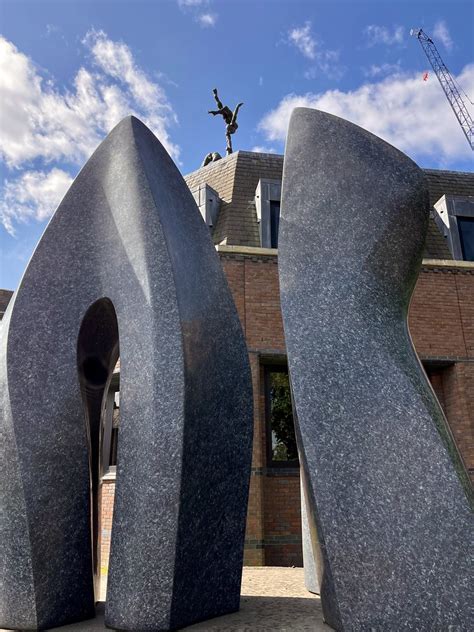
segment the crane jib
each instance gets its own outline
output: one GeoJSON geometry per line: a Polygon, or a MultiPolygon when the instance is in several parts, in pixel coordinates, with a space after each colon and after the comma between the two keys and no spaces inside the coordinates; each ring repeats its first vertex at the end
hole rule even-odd
{"type": "Polygon", "coordinates": [[[474,150],[474,122],[464,102],[460,92],[453,77],[444,63],[432,39],[421,29],[411,29],[411,35],[417,37],[433,69],[453,111],[465,135],[472,150],[474,150]]]}

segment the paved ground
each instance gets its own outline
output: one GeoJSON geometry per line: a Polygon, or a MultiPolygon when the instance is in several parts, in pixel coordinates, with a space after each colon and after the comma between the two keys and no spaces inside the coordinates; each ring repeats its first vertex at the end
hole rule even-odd
{"type": "MultiPolygon", "coordinates": [[[[189,632],[199,631],[220,632],[331,632],[332,628],[323,623],[321,606],[319,598],[307,592],[304,587],[303,568],[257,567],[245,567],[243,574],[241,608],[239,612],[221,617],[185,628],[189,632]]],[[[61,632],[101,632],[107,630],[99,613],[97,619],[55,629],[61,632]]]]}

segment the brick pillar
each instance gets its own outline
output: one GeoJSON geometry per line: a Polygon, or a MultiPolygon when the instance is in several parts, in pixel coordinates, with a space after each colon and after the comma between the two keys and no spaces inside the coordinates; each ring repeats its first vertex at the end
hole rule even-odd
{"type": "Polygon", "coordinates": [[[264,558],[263,539],[264,535],[263,526],[263,506],[264,502],[263,489],[263,469],[265,462],[265,456],[264,429],[262,425],[263,416],[260,411],[264,404],[263,379],[261,379],[261,370],[258,353],[250,353],[249,357],[252,375],[254,408],[254,435],[251,477],[245,541],[244,564],[252,566],[265,564],[264,558]]]}
{"type": "Polygon", "coordinates": [[[99,550],[99,567],[101,576],[107,575],[108,571],[111,538],[113,514],[115,490],[115,475],[108,474],[102,480],[99,493],[100,518],[99,525],[99,540],[98,544],[99,550]]]}

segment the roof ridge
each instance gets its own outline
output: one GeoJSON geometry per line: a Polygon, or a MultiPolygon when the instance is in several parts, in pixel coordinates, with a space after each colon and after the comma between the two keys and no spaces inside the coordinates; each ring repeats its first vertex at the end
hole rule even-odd
{"type": "Polygon", "coordinates": [[[473,176],[474,178],[474,172],[462,171],[450,170],[442,169],[422,168],[422,170],[426,173],[452,174],[457,175],[469,176],[473,176]]]}

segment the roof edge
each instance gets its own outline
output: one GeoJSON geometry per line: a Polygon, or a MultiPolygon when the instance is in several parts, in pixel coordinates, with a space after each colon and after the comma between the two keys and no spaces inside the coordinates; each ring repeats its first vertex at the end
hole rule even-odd
{"type": "MultiPolygon", "coordinates": [[[[225,245],[219,244],[215,246],[217,252],[223,254],[234,254],[252,256],[278,256],[278,249],[233,245],[225,245]]],[[[474,271],[474,262],[466,261],[424,258],[422,261],[422,266],[426,268],[437,268],[470,270],[474,271]]]]}

